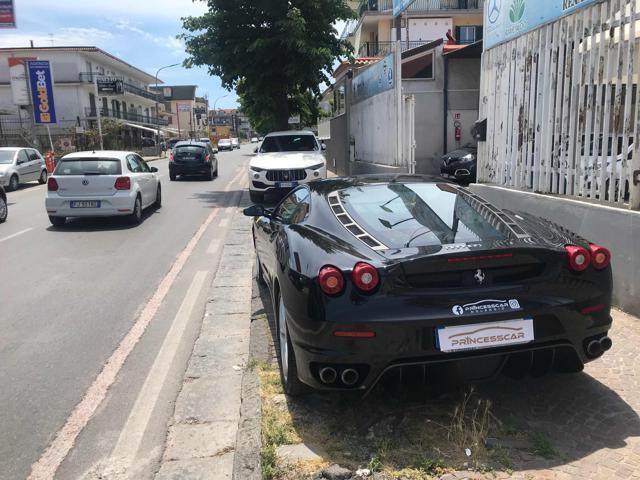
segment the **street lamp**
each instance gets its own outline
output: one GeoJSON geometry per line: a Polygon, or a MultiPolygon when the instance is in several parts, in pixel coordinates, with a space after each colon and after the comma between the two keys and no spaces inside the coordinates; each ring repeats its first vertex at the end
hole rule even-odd
{"type": "MultiPolygon", "coordinates": [[[[170,65],[164,66],[158,69],[155,75],[155,91],[156,95],[155,100],[156,125],[157,129],[157,137],[156,139],[158,149],[159,147],[160,132],[159,113],[159,105],[158,98],[159,94],[158,89],[158,76],[161,70],[181,65],[180,63],[176,63],[170,65]]],[[[157,154],[160,155],[160,152],[157,154]]]]}

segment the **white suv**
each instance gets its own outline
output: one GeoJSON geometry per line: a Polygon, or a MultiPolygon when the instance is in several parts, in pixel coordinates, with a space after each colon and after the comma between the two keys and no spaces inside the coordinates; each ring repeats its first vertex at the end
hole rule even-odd
{"type": "Polygon", "coordinates": [[[251,201],[255,203],[262,203],[266,194],[282,195],[300,184],[307,183],[313,180],[322,179],[327,177],[326,162],[323,152],[324,147],[311,131],[285,131],[271,133],[266,136],[259,147],[255,151],[256,155],[251,161],[249,167],[249,183],[251,201]]]}

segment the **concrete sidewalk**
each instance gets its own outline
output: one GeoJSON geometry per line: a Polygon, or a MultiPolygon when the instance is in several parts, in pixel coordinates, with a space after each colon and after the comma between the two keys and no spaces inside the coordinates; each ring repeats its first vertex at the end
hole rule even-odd
{"type": "Polygon", "coordinates": [[[248,199],[245,193],[240,209],[235,212],[231,229],[223,247],[222,260],[212,284],[200,335],[195,345],[183,382],[182,390],[177,399],[173,419],[169,426],[167,441],[160,469],[156,476],[157,480],[179,479],[206,480],[232,479],[237,434],[240,417],[242,380],[249,353],[252,283],[254,256],[251,233],[251,221],[242,215],[241,208],[245,207],[248,199]]]}

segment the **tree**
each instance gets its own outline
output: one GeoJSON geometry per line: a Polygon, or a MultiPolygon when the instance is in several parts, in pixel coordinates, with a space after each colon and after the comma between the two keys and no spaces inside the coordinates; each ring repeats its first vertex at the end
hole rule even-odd
{"type": "Polygon", "coordinates": [[[259,131],[286,129],[290,115],[299,113],[304,118],[316,111],[321,83],[330,84],[327,72],[331,71],[335,60],[349,54],[351,48],[338,37],[334,25],[335,21],[349,19],[355,14],[344,0],[208,0],[209,11],[200,17],[183,18],[183,26],[187,33],[180,35],[185,40],[188,57],[184,65],[208,66],[209,73],[220,77],[224,87],[230,90],[235,88],[241,100],[242,108],[259,131]]]}

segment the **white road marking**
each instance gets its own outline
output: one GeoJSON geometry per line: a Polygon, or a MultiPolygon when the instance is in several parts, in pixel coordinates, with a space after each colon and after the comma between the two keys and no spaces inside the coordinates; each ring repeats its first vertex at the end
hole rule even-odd
{"type": "Polygon", "coordinates": [[[0,239],[0,243],[4,242],[23,234],[33,230],[33,228],[28,228],[23,230],[22,230],[6,237],[0,239]]]}
{"type": "Polygon", "coordinates": [[[211,242],[207,250],[207,254],[215,254],[219,252],[221,247],[221,239],[217,238],[214,238],[211,242]]]}
{"type": "Polygon", "coordinates": [[[155,316],[163,301],[197,244],[220,210],[215,208],[207,218],[180,254],[167,274],[162,280],[154,294],[145,306],[137,320],[116,349],[106,362],[103,369],[85,393],[83,398],[70,415],[62,429],[58,431],[53,441],[41,456],[37,462],[33,464],[28,480],[48,480],[53,478],[60,465],[73,447],[76,439],[99,407],[128,357],[144,333],[148,325],[155,316]]]}
{"type": "Polygon", "coordinates": [[[124,472],[128,472],[133,465],[161,391],[165,383],[190,318],[192,314],[199,296],[205,284],[208,272],[199,270],[195,275],[179,309],[145,381],[112,453],[112,459],[117,462],[119,468],[124,468],[124,472]]]}

